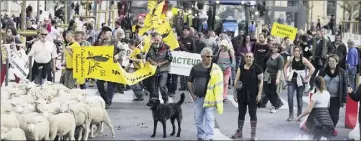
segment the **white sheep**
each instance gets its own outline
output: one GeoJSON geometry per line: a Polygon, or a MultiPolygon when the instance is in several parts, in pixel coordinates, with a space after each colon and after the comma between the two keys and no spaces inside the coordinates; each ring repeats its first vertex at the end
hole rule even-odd
{"type": "Polygon", "coordinates": [[[61,114],[53,115],[48,118],[50,126],[50,133],[49,131],[50,136],[50,140],[54,140],[57,135],[61,138],[66,135],[70,140],[75,140],[74,136],[75,132],[76,125],[75,120],[73,115],[68,113],[59,113],[61,114]]]}
{"type": "Polygon", "coordinates": [[[91,108],[91,113],[92,117],[91,126],[92,127],[92,125],[96,125],[97,126],[97,130],[94,135],[94,131],[93,128],[89,129],[91,130],[91,138],[93,138],[98,135],[101,131],[103,129],[99,128],[103,125],[100,124],[104,122],[110,129],[112,133],[112,137],[114,138],[115,136],[114,129],[112,125],[111,121],[108,114],[106,110],[102,108],[91,108]]]}
{"type": "Polygon", "coordinates": [[[46,117],[42,116],[37,116],[32,118],[28,120],[27,119],[27,124],[26,129],[22,129],[25,131],[27,139],[30,140],[49,140],[49,123],[46,117]]]}
{"type": "Polygon", "coordinates": [[[104,99],[97,95],[93,95],[95,96],[88,96],[84,99],[86,100],[82,102],[84,102],[90,106],[90,107],[97,108],[104,108],[105,110],[105,103],[104,99]]]}
{"type": "Polygon", "coordinates": [[[80,135],[77,139],[87,140],[91,130],[91,135],[94,139],[94,131],[91,127],[90,124],[97,127],[96,133],[99,134],[103,129],[103,121],[111,130],[114,138],[114,130],[111,124],[108,113],[105,109],[105,102],[101,97],[93,95],[90,96],[86,94],[86,91],[78,89],[69,89],[62,85],[48,82],[41,86],[28,81],[23,81],[18,84],[2,88],[1,103],[1,125],[10,129],[13,128],[19,128],[23,130],[28,138],[26,139],[35,139],[53,140],[57,135],[61,138],[65,135],[74,141],[75,127],[82,127],[76,132],[80,135]],[[49,135],[46,138],[45,134],[38,135],[42,129],[38,124],[43,124],[42,126],[48,124],[49,135]],[[70,108],[64,110],[64,105],[70,105],[70,108]],[[46,118],[48,123],[44,121],[37,117],[46,118]],[[64,112],[70,112],[68,113],[62,113],[64,112]]]}
{"type": "Polygon", "coordinates": [[[19,128],[13,128],[1,127],[1,140],[16,140],[20,141],[22,140],[26,140],[26,138],[25,134],[23,130],[19,128]]]}
{"type": "Polygon", "coordinates": [[[14,128],[18,128],[20,127],[19,122],[16,117],[16,114],[13,112],[9,113],[1,113],[1,127],[14,128]]]}
{"type": "Polygon", "coordinates": [[[51,103],[47,104],[48,101],[47,101],[43,99],[39,99],[34,103],[36,103],[35,107],[38,112],[42,113],[47,112],[51,114],[56,114],[60,112],[61,104],[59,103],[51,103]]]}
{"type": "Polygon", "coordinates": [[[76,127],[79,127],[78,137],[77,140],[87,140],[90,130],[90,125],[92,117],[91,115],[91,111],[90,107],[86,104],[82,103],[72,103],[68,104],[64,104],[62,107],[62,108],[61,112],[65,112],[73,114],[74,117],[76,122],[76,127]],[[83,137],[84,134],[84,139],[83,137]]]}

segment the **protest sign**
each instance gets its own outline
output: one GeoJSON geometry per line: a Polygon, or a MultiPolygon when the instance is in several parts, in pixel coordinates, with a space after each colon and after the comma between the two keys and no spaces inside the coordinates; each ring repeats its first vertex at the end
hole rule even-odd
{"type": "Polygon", "coordinates": [[[200,63],[201,63],[201,58],[200,54],[191,53],[180,51],[172,51],[172,55],[173,57],[171,65],[170,73],[172,74],[176,74],[181,75],[188,76],[192,67],[197,64],[200,63]]]}
{"type": "Polygon", "coordinates": [[[154,75],[155,71],[155,67],[148,64],[143,68],[137,71],[132,73],[128,73],[121,67],[119,63],[114,62],[113,58],[114,46],[93,46],[84,48],[86,47],[73,48],[73,62],[74,66],[73,73],[73,77],[80,79],[87,78],[91,78],[108,81],[125,84],[132,85],[137,83],[150,76],[154,75]]]}
{"type": "Polygon", "coordinates": [[[295,27],[282,24],[275,22],[274,21],[271,31],[271,35],[273,36],[282,37],[280,38],[289,37],[290,39],[291,40],[295,40],[297,32],[297,28],[295,28],[295,27]]]}
{"type": "Polygon", "coordinates": [[[5,47],[7,51],[9,59],[10,69],[9,67],[9,71],[10,75],[12,73],[14,74],[21,79],[26,79],[28,74],[29,74],[29,69],[27,65],[28,57],[25,52],[25,50],[21,48],[18,51],[16,47],[11,47],[11,45],[9,44],[4,44],[3,47],[5,47]]]}

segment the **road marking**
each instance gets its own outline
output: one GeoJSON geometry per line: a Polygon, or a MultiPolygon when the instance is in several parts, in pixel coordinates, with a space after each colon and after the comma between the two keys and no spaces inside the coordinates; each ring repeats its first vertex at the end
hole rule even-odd
{"type": "Polygon", "coordinates": [[[234,100],[234,95],[227,95],[228,100],[231,101],[232,105],[236,107],[238,107],[238,103],[234,100]]]}
{"type": "Polygon", "coordinates": [[[281,97],[280,98],[284,105],[278,109],[289,109],[288,102],[286,101],[281,97]]]}
{"type": "Polygon", "coordinates": [[[226,136],[220,132],[220,130],[216,128],[215,127],[213,131],[214,135],[213,140],[233,140],[227,136],[226,136]]]}

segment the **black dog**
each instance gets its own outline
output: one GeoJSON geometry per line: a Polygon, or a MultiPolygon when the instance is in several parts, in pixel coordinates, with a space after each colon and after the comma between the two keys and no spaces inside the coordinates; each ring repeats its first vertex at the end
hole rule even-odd
{"type": "Polygon", "coordinates": [[[176,119],[178,124],[178,129],[177,136],[175,137],[180,137],[181,128],[182,114],[182,110],[181,106],[183,103],[185,98],[185,94],[183,93],[181,94],[181,98],[177,103],[161,104],[159,100],[151,101],[146,105],[150,107],[151,107],[153,119],[154,119],[154,126],[153,133],[151,137],[155,137],[156,134],[157,124],[159,120],[162,123],[163,127],[163,138],[165,138],[167,137],[166,132],[166,121],[169,119],[171,119],[171,123],[173,128],[172,134],[171,132],[170,136],[174,136],[175,132],[175,127],[174,123],[176,119]]]}

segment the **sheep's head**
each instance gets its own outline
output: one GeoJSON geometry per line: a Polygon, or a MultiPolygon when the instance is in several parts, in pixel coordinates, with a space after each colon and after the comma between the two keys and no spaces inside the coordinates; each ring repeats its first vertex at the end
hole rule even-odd
{"type": "Polygon", "coordinates": [[[60,109],[60,113],[65,113],[70,111],[70,104],[68,103],[64,104],[62,104],[60,109]]]}

